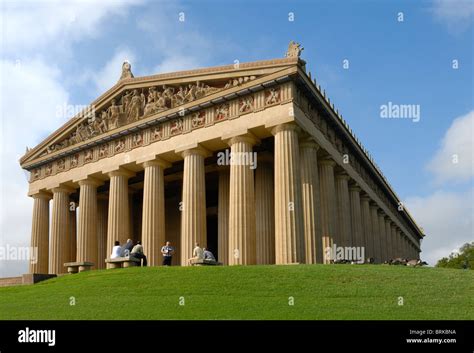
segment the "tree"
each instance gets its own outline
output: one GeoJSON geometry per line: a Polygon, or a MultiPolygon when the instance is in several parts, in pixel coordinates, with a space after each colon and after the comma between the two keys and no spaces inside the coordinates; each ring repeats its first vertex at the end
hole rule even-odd
{"type": "Polygon", "coordinates": [[[465,243],[459,250],[459,252],[455,252],[451,253],[448,257],[444,257],[437,262],[436,267],[448,268],[465,269],[469,269],[474,270],[474,242],[469,243],[465,243]]]}

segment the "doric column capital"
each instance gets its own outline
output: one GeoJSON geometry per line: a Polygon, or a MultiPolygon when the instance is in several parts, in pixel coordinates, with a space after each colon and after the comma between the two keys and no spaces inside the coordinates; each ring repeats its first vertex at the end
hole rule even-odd
{"type": "Polygon", "coordinates": [[[127,169],[120,167],[121,168],[108,172],[107,174],[110,178],[113,177],[118,176],[122,176],[128,178],[135,176],[135,173],[127,169]]]}
{"type": "Polygon", "coordinates": [[[49,192],[43,191],[39,191],[39,192],[29,195],[34,199],[44,199],[51,200],[52,198],[52,194],[49,192]]]}
{"type": "Polygon", "coordinates": [[[156,166],[160,167],[164,169],[171,167],[171,163],[169,163],[169,162],[157,157],[158,158],[156,158],[152,160],[146,161],[141,164],[143,168],[152,167],[152,166],[156,166]]]}
{"type": "Polygon", "coordinates": [[[317,151],[320,147],[312,137],[304,137],[304,138],[300,140],[299,145],[300,148],[312,148],[316,150],[317,151]]]}
{"type": "Polygon", "coordinates": [[[51,192],[56,193],[64,192],[65,193],[70,194],[75,192],[77,190],[68,186],[62,185],[60,186],[56,186],[58,187],[51,188],[51,192]]]}
{"type": "Polygon", "coordinates": [[[246,143],[247,143],[253,146],[253,145],[258,144],[259,140],[255,137],[252,135],[249,134],[245,135],[237,136],[230,138],[227,142],[229,146],[231,146],[235,143],[241,142],[246,143]]]}
{"type": "Polygon", "coordinates": [[[179,148],[175,150],[175,153],[179,154],[184,158],[191,155],[199,155],[204,157],[205,158],[210,156],[211,152],[197,143],[191,145],[179,148]]]}
{"type": "Polygon", "coordinates": [[[359,185],[355,183],[353,183],[349,185],[349,191],[355,192],[359,192],[360,193],[362,189],[361,189],[359,185]]]}
{"type": "Polygon", "coordinates": [[[101,185],[103,185],[104,182],[98,179],[91,177],[86,177],[88,178],[82,179],[77,181],[80,186],[87,185],[89,185],[97,187],[101,185]]]}
{"type": "Polygon", "coordinates": [[[302,132],[301,131],[301,128],[297,125],[294,123],[286,123],[275,126],[271,129],[271,133],[274,135],[275,135],[279,132],[284,131],[294,131],[298,133],[302,132]]]}
{"type": "Polygon", "coordinates": [[[366,201],[370,202],[371,200],[370,196],[368,194],[364,193],[360,195],[361,202],[362,201],[366,201]]]}
{"type": "Polygon", "coordinates": [[[260,143],[260,141],[255,135],[250,132],[244,132],[246,133],[236,134],[226,135],[222,137],[222,140],[230,146],[232,146],[234,143],[241,142],[247,143],[253,146],[260,143]]]}
{"type": "Polygon", "coordinates": [[[371,209],[376,209],[377,211],[379,207],[378,206],[376,202],[372,201],[371,201],[369,205],[371,209]]]}
{"type": "Polygon", "coordinates": [[[386,213],[382,210],[381,209],[378,211],[378,215],[383,217],[384,219],[386,217],[386,213]]]}
{"type": "Polygon", "coordinates": [[[340,173],[336,173],[335,176],[336,179],[349,181],[351,178],[347,173],[343,172],[338,172],[340,173]]]}
{"type": "Polygon", "coordinates": [[[332,166],[332,167],[336,166],[336,162],[330,157],[328,156],[325,157],[320,159],[318,159],[318,164],[321,165],[325,165],[332,166]]]}

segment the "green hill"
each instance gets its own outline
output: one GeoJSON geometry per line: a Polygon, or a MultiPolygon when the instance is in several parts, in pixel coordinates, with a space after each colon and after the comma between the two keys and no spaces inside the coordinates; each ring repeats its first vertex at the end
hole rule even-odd
{"type": "Polygon", "coordinates": [[[453,319],[474,319],[474,271],[434,268],[416,268],[374,265],[291,265],[285,266],[184,267],[133,268],[125,269],[94,271],[60,277],[31,286],[21,286],[0,288],[0,319],[266,319],[453,319]]]}

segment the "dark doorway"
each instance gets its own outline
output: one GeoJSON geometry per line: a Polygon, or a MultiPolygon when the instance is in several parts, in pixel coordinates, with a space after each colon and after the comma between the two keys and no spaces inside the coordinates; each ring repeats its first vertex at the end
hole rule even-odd
{"type": "Polygon", "coordinates": [[[217,215],[208,215],[207,218],[207,249],[211,251],[217,259],[219,255],[218,254],[218,222],[217,215]]]}

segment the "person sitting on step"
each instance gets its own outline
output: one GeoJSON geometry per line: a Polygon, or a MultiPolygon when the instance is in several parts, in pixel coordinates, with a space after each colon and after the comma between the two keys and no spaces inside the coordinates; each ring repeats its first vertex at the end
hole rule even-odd
{"type": "Polygon", "coordinates": [[[120,245],[119,241],[115,241],[114,246],[112,250],[110,257],[112,259],[118,258],[122,256],[122,247],[120,245]]]}
{"type": "Polygon", "coordinates": [[[193,257],[189,259],[189,264],[192,265],[197,262],[201,262],[204,258],[204,254],[203,250],[199,245],[199,243],[195,243],[195,247],[193,251],[193,257]]]}
{"type": "Polygon", "coordinates": [[[204,260],[205,262],[210,263],[215,263],[217,262],[212,252],[209,250],[205,248],[203,250],[204,260]]]}
{"type": "Polygon", "coordinates": [[[147,266],[147,259],[143,251],[143,246],[141,245],[141,241],[137,241],[136,245],[135,245],[131,251],[130,255],[138,259],[143,259],[143,266],[147,266]]]}

